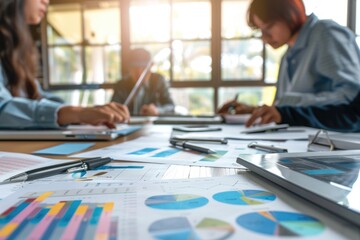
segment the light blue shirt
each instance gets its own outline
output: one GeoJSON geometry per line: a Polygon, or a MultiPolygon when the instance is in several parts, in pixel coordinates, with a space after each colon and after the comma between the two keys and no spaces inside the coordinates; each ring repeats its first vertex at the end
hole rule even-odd
{"type": "Polygon", "coordinates": [[[349,103],[357,94],[360,90],[360,52],[355,40],[355,35],[347,28],[339,25],[333,21],[329,20],[320,20],[312,13],[300,31],[297,39],[293,47],[288,49],[282,59],[279,74],[275,104],[279,106],[302,106],[332,104],[349,103]]]}
{"type": "Polygon", "coordinates": [[[13,97],[10,92],[8,88],[8,82],[4,74],[0,64],[0,128],[6,129],[13,128],[58,128],[59,126],[57,123],[57,113],[59,109],[63,104],[58,102],[58,98],[45,93],[39,88],[40,94],[44,97],[39,100],[34,100],[28,99],[24,97],[13,97]]]}

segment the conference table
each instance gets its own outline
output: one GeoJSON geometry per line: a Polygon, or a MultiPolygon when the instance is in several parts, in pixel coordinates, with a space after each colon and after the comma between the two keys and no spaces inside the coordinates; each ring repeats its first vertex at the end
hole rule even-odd
{"type": "MultiPolygon", "coordinates": [[[[326,219],[328,228],[335,232],[342,239],[360,239],[360,230],[346,221],[341,219],[318,206],[315,205],[286,190],[247,170],[232,168],[220,168],[192,166],[171,165],[168,170],[168,174],[165,173],[166,179],[177,179],[181,178],[186,179],[192,176],[191,171],[197,171],[196,177],[216,177],[238,175],[247,179],[251,182],[277,193],[277,195],[281,197],[281,200],[298,211],[313,212],[325,219],[326,219]]],[[[167,133],[170,136],[172,129],[172,125],[153,125],[152,123],[148,123],[140,130],[127,136],[110,141],[90,141],[96,144],[85,151],[100,149],[139,138],[150,134],[154,134],[154,129],[160,134],[166,135],[167,133]]],[[[66,142],[64,141],[0,141],[0,151],[23,153],[30,154],[35,151],[57,145],[66,142]]],[[[57,159],[65,159],[63,157],[45,156],[47,157],[57,159]]],[[[324,239],[320,237],[310,237],[310,239],[324,239]]]]}

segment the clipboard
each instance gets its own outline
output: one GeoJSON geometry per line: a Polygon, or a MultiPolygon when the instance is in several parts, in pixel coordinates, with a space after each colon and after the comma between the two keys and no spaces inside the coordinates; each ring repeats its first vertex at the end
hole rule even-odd
{"type": "Polygon", "coordinates": [[[309,139],[308,148],[309,151],[323,151],[344,150],[359,150],[360,148],[360,134],[358,133],[329,133],[325,130],[319,130],[316,134],[312,135],[309,135],[309,139]]]}

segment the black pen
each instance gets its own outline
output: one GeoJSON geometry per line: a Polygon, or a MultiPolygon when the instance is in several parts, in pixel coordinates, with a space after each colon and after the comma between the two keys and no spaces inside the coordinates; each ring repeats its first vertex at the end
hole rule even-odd
{"type": "Polygon", "coordinates": [[[183,149],[188,149],[196,151],[203,153],[211,154],[215,154],[217,152],[210,149],[206,148],[190,143],[189,143],[185,141],[176,141],[170,140],[170,142],[173,146],[180,147],[185,148],[183,149]]]}
{"type": "Polygon", "coordinates": [[[248,144],[248,147],[251,148],[260,150],[272,153],[284,153],[288,152],[288,150],[284,148],[274,147],[276,146],[268,145],[259,144],[256,142],[252,142],[248,144]]]}
{"type": "Polygon", "coordinates": [[[231,104],[228,109],[228,111],[227,109],[228,113],[232,114],[236,114],[236,102],[238,98],[239,94],[236,94],[233,101],[235,101],[235,104],[231,104]]]}
{"type": "Polygon", "coordinates": [[[228,142],[229,141],[225,138],[221,137],[211,137],[205,136],[207,137],[202,136],[184,137],[180,135],[181,136],[175,136],[171,137],[170,141],[185,141],[202,142],[211,142],[215,143],[227,144],[228,142]]]}
{"type": "Polygon", "coordinates": [[[81,166],[69,168],[66,172],[69,173],[80,171],[92,170],[104,165],[112,161],[112,159],[107,157],[108,158],[95,158],[86,160],[84,161],[83,159],[81,166]]]}
{"type": "Polygon", "coordinates": [[[52,165],[31,170],[24,172],[7,179],[2,182],[6,183],[17,182],[28,181],[51,176],[67,172],[67,170],[75,168],[82,168],[86,165],[87,169],[93,169],[100,166],[105,165],[113,160],[110,158],[95,157],[97,158],[93,158],[83,159],[79,161],[72,161],[68,163],[64,163],[52,165]]]}

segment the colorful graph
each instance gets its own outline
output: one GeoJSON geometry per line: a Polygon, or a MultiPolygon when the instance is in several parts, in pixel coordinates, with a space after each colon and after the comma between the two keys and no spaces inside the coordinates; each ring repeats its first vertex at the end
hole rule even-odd
{"type": "Polygon", "coordinates": [[[53,193],[51,192],[46,192],[36,198],[29,198],[8,209],[0,215],[0,239],[49,239],[53,237],[57,239],[116,239],[117,231],[117,219],[112,217],[112,211],[114,206],[114,202],[98,203],[84,203],[80,200],[68,201],[61,201],[54,204],[47,204],[43,202],[53,193]]]}
{"type": "Polygon", "coordinates": [[[213,196],[214,199],[220,202],[228,204],[239,205],[255,205],[264,204],[275,200],[277,196],[272,193],[264,191],[258,190],[241,190],[239,191],[231,191],[221,192],[214,195],[213,196]]]}
{"type": "Polygon", "coordinates": [[[163,158],[168,157],[177,153],[181,151],[182,150],[176,149],[170,149],[157,153],[151,157],[156,157],[163,158]]]}
{"type": "Polygon", "coordinates": [[[229,223],[216,219],[209,218],[205,218],[195,223],[191,223],[188,218],[182,217],[175,217],[173,218],[163,219],[155,222],[150,226],[149,231],[155,239],[163,240],[184,239],[189,239],[198,240],[202,239],[209,240],[215,240],[226,239],[232,235],[236,231],[229,223]]]}
{"type": "Polygon", "coordinates": [[[273,236],[285,236],[289,237],[294,236],[312,236],[320,234],[324,231],[325,227],[319,220],[310,216],[299,213],[286,212],[278,211],[271,211],[267,212],[261,212],[249,213],[241,216],[237,218],[236,222],[241,226],[251,231],[262,234],[273,236]]]}
{"type": "Polygon", "coordinates": [[[141,149],[127,154],[134,155],[144,155],[154,151],[158,149],[159,148],[145,148],[141,149]]]}
{"type": "Polygon", "coordinates": [[[203,158],[198,161],[201,161],[214,162],[218,160],[228,152],[229,151],[216,151],[216,154],[211,154],[207,155],[203,158]]]}
{"type": "Polygon", "coordinates": [[[189,194],[179,194],[177,195],[161,195],[153,196],[147,199],[146,198],[145,204],[149,207],[158,209],[169,210],[180,210],[191,209],[201,207],[207,204],[210,201],[206,198],[201,196],[189,194]]]}

